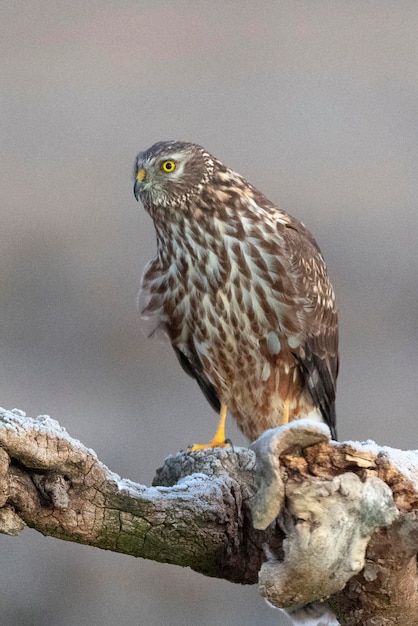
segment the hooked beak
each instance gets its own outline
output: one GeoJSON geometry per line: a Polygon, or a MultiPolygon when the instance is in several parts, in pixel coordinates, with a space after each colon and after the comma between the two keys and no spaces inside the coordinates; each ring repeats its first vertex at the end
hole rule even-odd
{"type": "Polygon", "coordinates": [[[139,192],[141,184],[144,179],[146,174],[145,169],[141,168],[138,172],[136,178],[133,191],[134,191],[134,195],[137,201],[139,200],[139,192]]]}

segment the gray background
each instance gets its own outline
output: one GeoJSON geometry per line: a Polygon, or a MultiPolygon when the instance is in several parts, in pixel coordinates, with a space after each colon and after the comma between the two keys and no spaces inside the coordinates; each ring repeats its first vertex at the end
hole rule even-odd
{"type": "MultiPolygon", "coordinates": [[[[135,153],[164,138],[199,142],[255,184],[284,209],[304,220],[320,242],[337,292],[341,317],[341,371],[337,406],[340,439],[375,439],[380,443],[406,448],[418,446],[415,426],[417,398],[417,252],[418,6],[417,2],[231,1],[72,1],[5,2],[1,6],[1,168],[1,307],[1,405],[20,408],[32,415],[47,412],[87,445],[115,472],[148,485],[165,456],[213,434],[216,417],[194,383],[183,374],[169,346],[145,339],[140,332],[135,300],[143,265],[155,252],[152,222],[132,196],[132,166],[135,153]]],[[[168,624],[236,625],[277,624],[278,614],[267,607],[256,590],[207,579],[192,572],[64,543],[27,530],[18,538],[1,537],[0,604],[3,624],[55,625],[168,624]]],[[[227,433],[237,443],[245,443],[231,421],[227,433]]]]}

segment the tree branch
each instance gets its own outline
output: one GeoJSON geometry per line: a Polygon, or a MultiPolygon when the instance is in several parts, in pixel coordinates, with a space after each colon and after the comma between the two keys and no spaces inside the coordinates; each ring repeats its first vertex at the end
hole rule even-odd
{"type": "Polygon", "coordinates": [[[264,534],[252,528],[247,500],[255,492],[254,477],[255,454],[245,449],[195,453],[185,452],[171,458],[166,466],[159,472],[160,482],[170,486],[145,487],[119,477],[98,460],[96,454],[68,435],[58,423],[47,416],[32,419],[19,412],[4,411],[0,412],[0,495],[2,533],[16,534],[26,524],[44,534],[135,556],[190,567],[206,575],[221,577],[234,582],[255,583],[264,555],[263,544],[267,541],[272,551],[276,551],[277,539],[274,529],[264,534]]]}
{"type": "Polygon", "coordinates": [[[343,625],[418,624],[416,554],[418,547],[418,455],[367,444],[330,442],[327,427],[302,420],[266,433],[248,449],[185,451],[168,458],[158,472],[151,488],[120,478],[99,461],[95,453],[68,435],[58,423],[45,415],[33,420],[21,412],[0,410],[0,532],[17,535],[25,524],[46,535],[163,562],[186,566],[204,574],[246,584],[259,583],[261,593],[275,606],[292,608],[326,598],[343,625]]]}

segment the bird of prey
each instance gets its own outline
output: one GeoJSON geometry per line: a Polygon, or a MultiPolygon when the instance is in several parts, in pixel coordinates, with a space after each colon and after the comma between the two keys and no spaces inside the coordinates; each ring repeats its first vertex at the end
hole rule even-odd
{"type": "Polygon", "coordinates": [[[338,368],[338,320],[334,294],[320,249],[312,235],[300,221],[278,208],[242,176],[227,167],[198,144],[175,141],[163,141],[138,154],[135,163],[134,193],[153,220],[157,239],[157,255],[145,267],[141,288],[142,317],[147,323],[150,336],[160,329],[167,335],[184,370],[195,379],[209,402],[221,414],[217,431],[210,444],[196,445],[191,449],[225,446],[225,417],[228,409],[246,437],[253,441],[266,430],[305,417],[325,422],[335,439],[335,399],[338,368]]]}

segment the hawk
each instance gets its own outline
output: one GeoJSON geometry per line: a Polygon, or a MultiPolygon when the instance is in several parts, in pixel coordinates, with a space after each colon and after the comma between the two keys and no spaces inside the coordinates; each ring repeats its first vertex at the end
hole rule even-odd
{"type": "Polygon", "coordinates": [[[266,430],[299,418],[307,417],[325,422],[336,439],[335,400],[338,366],[338,319],[334,293],[319,246],[309,231],[300,221],[278,208],[242,176],[228,168],[202,147],[192,143],[169,141],[155,144],[136,157],[134,192],[154,222],[157,241],[157,255],[145,267],[141,287],[142,317],[147,323],[150,336],[160,329],[167,335],[184,370],[195,379],[209,402],[221,414],[217,431],[210,444],[196,445],[191,449],[229,445],[225,440],[225,417],[228,409],[246,437],[253,441],[266,430]]]}

